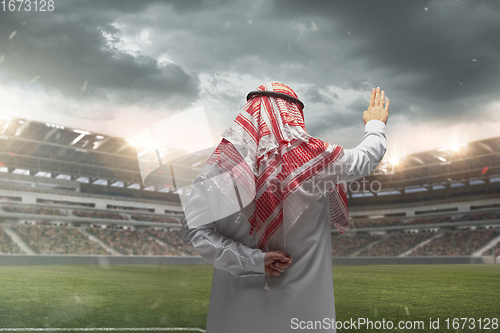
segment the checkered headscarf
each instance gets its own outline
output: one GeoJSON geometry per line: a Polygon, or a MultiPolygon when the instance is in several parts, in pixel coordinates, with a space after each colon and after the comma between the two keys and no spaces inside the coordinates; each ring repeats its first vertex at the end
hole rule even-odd
{"type": "MultiPolygon", "coordinates": [[[[329,198],[330,220],[342,234],[349,229],[348,209],[346,192],[343,184],[336,184],[331,180],[336,161],[343,152],[341,147],[324,142],[311,136],[306,132],[301,107],[297,104],[284,99],[265,96],[254,96],[247,103],[232,125],[222,134],[223,138],[195,181],[201,181],[221,172],[232,175],[215,182],[224,193],[231,187],[240,189],[249,200],[243,204],[238,193],[238,202],[234,202],[241,207],[239,218],[245,218],[251,226],[251,234],[256,237],[257,246],[264,251],[275,250],[284,250],[286,243],[286,236],[291,227],[308,207],[323,194],[328,193],[329,198]]],[[[298,98],[292,89],[280,82],[272,82],[260,86],[257,90],[279,92],[298,98]]]]}

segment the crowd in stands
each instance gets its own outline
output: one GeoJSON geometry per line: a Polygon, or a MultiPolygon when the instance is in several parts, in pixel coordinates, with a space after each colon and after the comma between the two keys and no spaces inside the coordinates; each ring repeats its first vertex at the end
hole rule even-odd
{"type": "Polygon", "coordinates": [[[70,206],[83,207],[92,208],[96,205],[95,204],[89,203],[84,203],[69,201],[48,200],[46,199],[37,199],[37,203],[44,204],[55,205],[66,206],[70,206]]]}
{"type": "Polygon", "coordinates": [[[43,254],[74,254],[85,255],[89,254],[96,255],[107,255],[109,254],[102,246],[95,242],[90,240],[87,236],[76,228],[72,227],[66,227],[39,225],[27,225],[17,224],[12,226],[12,229],[18,233],[21,237],[36,253],[43,254]]]}
{"type": "Polygon", "coordinates": [[[359,228],[378,227],[387,226],[401,224],[403,220],[395,219],[360,219],[358,220],[354,220],[352,223],[352,227],[355,228],[359,228]]]}
{"type": "Polygon", "coordinates": [[[110,246],[119,252],[125,255],[181,255],[183,254],[167,246],[161,244],[149,233],[136,230],[114,229],[90,228],[88,231],[98,237],[110,246]]]}
{"type": "Polygon", "coordinates": [[[3,254],[22,254],[23,252],[11,239],[4,231],[2,227],[0,225],[0,253],[3,254]]]}
{"type": "Polygon", "coordinates": [[[408,221],[404,224],[430,224],[437,223],[450,222],[454,221],[453,217],[449,215],[440,215],[442,216],[425,217],[415,218],[408,221]]]}
{"type": "Polygon", "coordinates": [[[180,231],[170,231],[152,230],[148,230],[147,233],[164,242],[168,244],[180,253],[184,253],[188,255],[198,255],[192,247],[185,244],[182,240],[180,236],[180,231]]]}
{"type": "Polygon", "coordinates": [[[492,238],[500,235],[500,228],[491,228],[489,229],[478,229],[474,230],[468,229],[462,229],[454,231],[446,231],[444,235],[413,251],[409,256],[449,256],[470,255],[486,244],[492,238]]]}
{"type": "MultiPolygon", "coordinates": [[[[19,186],[8,184],[2,183],[1,189],[6,190],[20,191],[33,193],[50,194],[57,194],[66,196],[81,197],[96,199],[101,199],[137,203],[137,202],[150,204],[152,203],[161,205],[165,205],[165,200],[144,199],[132,198],[125,198],[111,195],[91,194],[84,193],[73,190],[52,189],[48,189],[33,187],[19,186]]],[[[172,201],[167,200],[169,205],[181,206],[180,202],[172,201]]]]}
{"type": "Polygon", "coordinates": [[[390,235],[386,238],[370,246],[365,248],[358,252],[356,256],[360,257],[369,256],[381,256],[385,257],[392,256],[397,256],[409,250],[434,235],[433,233],[406,233],[404,234],[396,234],[390,235]]]}
{"type": "Polygon", "coordinates": [[[179,223],[179,221],[173,218],[164,216],[155,216],[147,215],[135,214],[131,214],[131,218],[134,220],[141,221],[153,222],[170,223],[179,223]]]}
{"type": "MultiPolygon", "coordinates": [[[[197,255],[193,248],[184,244],[180,236],[180,231],[146,230],[142,231],[111,228],[104,229],[99,227],[86,229],[118,252],[125,255],[170,255],[174,256],[197,255]]],[[[34,225],[13,224],[12,228],[36,253],[45,254],[76,254],[109,255],[108,251],[77,228],[69,226],[57,226],[38,223],[34,225]]],[[[332,257],[397,256],[402,254],[421,243],[436,235],[435,233],[415,233],[391,234],[385,238],[379,235],[353,234],[351,235],[332,234],[332,257]]],[[[462,229],[444,232],[443,236],[438,237],[413,251],[409,256],[446,256],[471,255],[494,238],[500,236],[500,228],[475,229],[462,229]]],[[[24,253],[0,227],[0,253],[9,254],[24,253]]],[[[500,242],[493,247],[482,254],[500,256],[500,242]]]]}
{"type": "Polygon", "coordinates": [[[77,209],[73,210],[73,215],[80,217],[91,218],[107,219],[124,220],[128,220],[128,217],[124,215],[117,213],[105,211],[81,210],[75,210],[77,209]]]}
{"type": "Polygon", "coordinates": [[[451,215],[445,215],[421,217],[403,220],[397,220],[393,218],[380,219],[355,219],[352,223],[353,228],[381,227],[383,226],[417,224],[431,224],[449,222],[467,221],[488,220],[500,219],[500,210],[495,212],[488,212],[458,215],[457,214],[451,215]]]}
{"type": "Polygon", "coordinates": [[[16,205],[5,205],[1,207],[1,209],[6,212],[13,213],[34,214],[49,215],[66,216],[67,214],[66,212],[59,210],[61,209],[46,207],[35,207],[16,205]]]}
{"type": "Polygon", "coordinates": [[[154,212],[154,209],[149,208],[133,207],[126,207],[111,205],[107,205],[107,208],[111,210],[129,211],[140,212],[154,212]]]}
{"type": "MultiPolygon", "coordinates": [[[[413,202],[409,202],[403,203],[407,207],[422,206],[443,204],[450,203],[466,202],[470,202],[484,200],[496,199],[500,198],[500,193],[496,194],[491,194],[468,196],[456,198],[441,199],[433,200],[416,200],[413,202]]],[[[400,203],[392,203],[394,204],[366,205],[362,208],[366,210],[388,209],[400,207],[402,204],[400,203]]]]}
{"type": "MultiPolygon", "coordinates": [[[[67,216],[66,212],[57,208],[45,207],[36,207],[16,205],[10,205],[8,204],[1,207],[3,211],[11,213],[38,214],[46,215],[67,216]]],[[[92,218],[106,219],[125,220],[129,220],[126,214],[122,214],[103,210],[82,210],[74,209],[72,213],[77,217],[92,218]]],[[[138,221],[156,222],[165,223],[179,223],[179,220],[170,217],[158,215],[157,216],[151,215],[135,214],[131,214],[132,219],[138,221]]]]}
{"type": "Polygon", "coordinates": [[[381,240],[381,235],[358,235],[354,234],[350,235],[338,234],[332,234],[332,257],[346,257],[350,256],[360,249],[375,241],[381,240]]]}
{"type": "MultiPolygon", "coordinates": [[[[162,231],[148,230],[144,231],[108,228],[104,229],[99,227],[86,230],[120,253],[124,255],[163,255],[174,256],[197,255],[193,249],[182,242],[178,231],[162,231]]],[[[110,255],[108,251],[98,243],[90,239],[85,233],[74,227],[58,226],[38,223],[34,225],[22,224],[15,224],[11,227],[35,253],[44,254],[110,255]]],[[[23,252],[0,227],[0,253],[11,254],[23,252]]]]}
{"type": "Polygon", "coordinates": [[[460,217],[459,217],[458,221],[468,221],[485,220],[496,219],[500,219],[500,211],[496,211],[492,212],[488,212],[471,214],[466,214],[460,217]]]}
{"type": "Polygon", "coordinates": [[[22,201],[22,198],[20,197],[16,197],[4,196],[0,195],[0,200],[7,201],[18,202],[22,201]]]}
{"type": "Polygon", "coordinates": [[[500,256],[500,242],[496,244],[496,245],[484,252],[483,253],[482,255],[485,256],[492,256],[492,255],[496,257],[500,256]]]}

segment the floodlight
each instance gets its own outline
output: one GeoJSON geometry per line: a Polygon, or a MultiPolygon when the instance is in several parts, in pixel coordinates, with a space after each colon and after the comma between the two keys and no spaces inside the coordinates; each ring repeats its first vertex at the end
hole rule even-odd
{"type": "Polygon", "coordinates": [[[396,156],[394,157],[392,157],[389,161],[392,165],[396,165],[400,162],[400,158],[396,156]]]}

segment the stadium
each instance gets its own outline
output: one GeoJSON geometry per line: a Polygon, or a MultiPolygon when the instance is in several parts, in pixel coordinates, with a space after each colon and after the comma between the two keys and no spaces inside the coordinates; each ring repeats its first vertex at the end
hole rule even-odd
{"type": "MultiPolygon", "coordinates": [[[[157,178],[146,187],[141,180],[136,147],[125,139],[94,134],[84,130],[67,128],[57,125],[13,118],[2,120],[1,146],[1,184],[2,254],[42,255],[184,256],[197,256],[179,237],[182,208],[173,184],[192,178],[201,169],[204,151],[177,160],[175,180],[161,168],[151,174],[157,178]]],[[[403,258],[426,257],[449,257],[468,257],[469,262],[495,262],[500,255],[500,137],[410,155],[382,162],[370,176],[348,184],[351,231],[341,235],[334,230],[332,236],[332,257],[337,258],[403,258]]]]}
{"type": "MultiPolygon", "coordinates": [[[[210,292],[211,266],[180,240],[180,227],[184,212],[175,187],[196,175],[208,156],[205,150],[175,160],[175,178],[170,167],[153,170],[145,185],[142,181],[138,160],[138,149],[131,140],[94,133],[86,130],[4,116],[0,121],[0,239],[0,262],[6,283],[2,292],[6,300],[2,310],[1,327],[175,327],[203,331],[210,292]],[[69,285],[67,280],[82,279],[84,286],[99,285],[84,291],[69,285]],[[111,302],[116,297],[124,297],[128,302],[111,302]],[[107,306],[114,311],[96,311],[107,306]],[[37,296],[28,293],[33,287],[37,296]],[[50,295],[56,289],[59,296],[50,295]],[[112,293],[105,297],[100,293],[112,293]]],[[[460,309],[465,317],[493,317],[497,308],[495,297],[490,288],[498,281],[495,263],[500,261],[500,137],[384,160],[367,178],[348,184],[351,231],[340,235],[332,225],[332,258],[334,265],[334,284],[345,285],[347,279],[369,279],[360,283],[375,283],[360,272],[378,275],[391,268],[377,283],[403,284],[400,290],[409,289],[404,279],[416,279],[423,288],[400,293],[407,298],[403,306],[393,299],[386,309],[372,307],[381,301],[376,297],[366,304],[372,318],[411,318],[411,313],[418,313],[418,318],[437,317],[425,309],[429,303],[411,306],[411,299],[427,288],[429,275],[444,279],[436,282],[435,288],[449,288],[450,277],[490,273],[491,281],[483,279],[481,289],[472,288],[483,297],[475,299],[475,311],[461,303],[447,312],[451,318],[460,309]],[[405,278],[396,280],[392,274],[405,278]]],[[[349,292],[340,288],[336,292],[336,304],[342,304],[342,297],[349,292]]],[[[462,299],[461,291],[448,296],[462,299]]],[[[432,306],[444,305],[433,299],[432,306]]],[[[354,302],[352,312],[360,311],[354,302]]],[[[358,295],[362,304],[366,297],[358,295]]]]}

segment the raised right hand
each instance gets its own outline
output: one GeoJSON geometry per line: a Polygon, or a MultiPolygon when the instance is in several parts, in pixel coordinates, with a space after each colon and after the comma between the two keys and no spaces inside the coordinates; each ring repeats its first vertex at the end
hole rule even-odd
{"type": "Polygon", "coordinates": [[[372,90],[368,109],[364,112],[363,116],[363,120],[365,124],[371,120],[378,120],[382,121],[386,124],[387,123],[389,108],[389,99],[385,99],[385,91],[380,92],[380,87],[376,87],[378,88],[372,90]],[[385,107],[383,106],[385,101],[385,107]]]}

